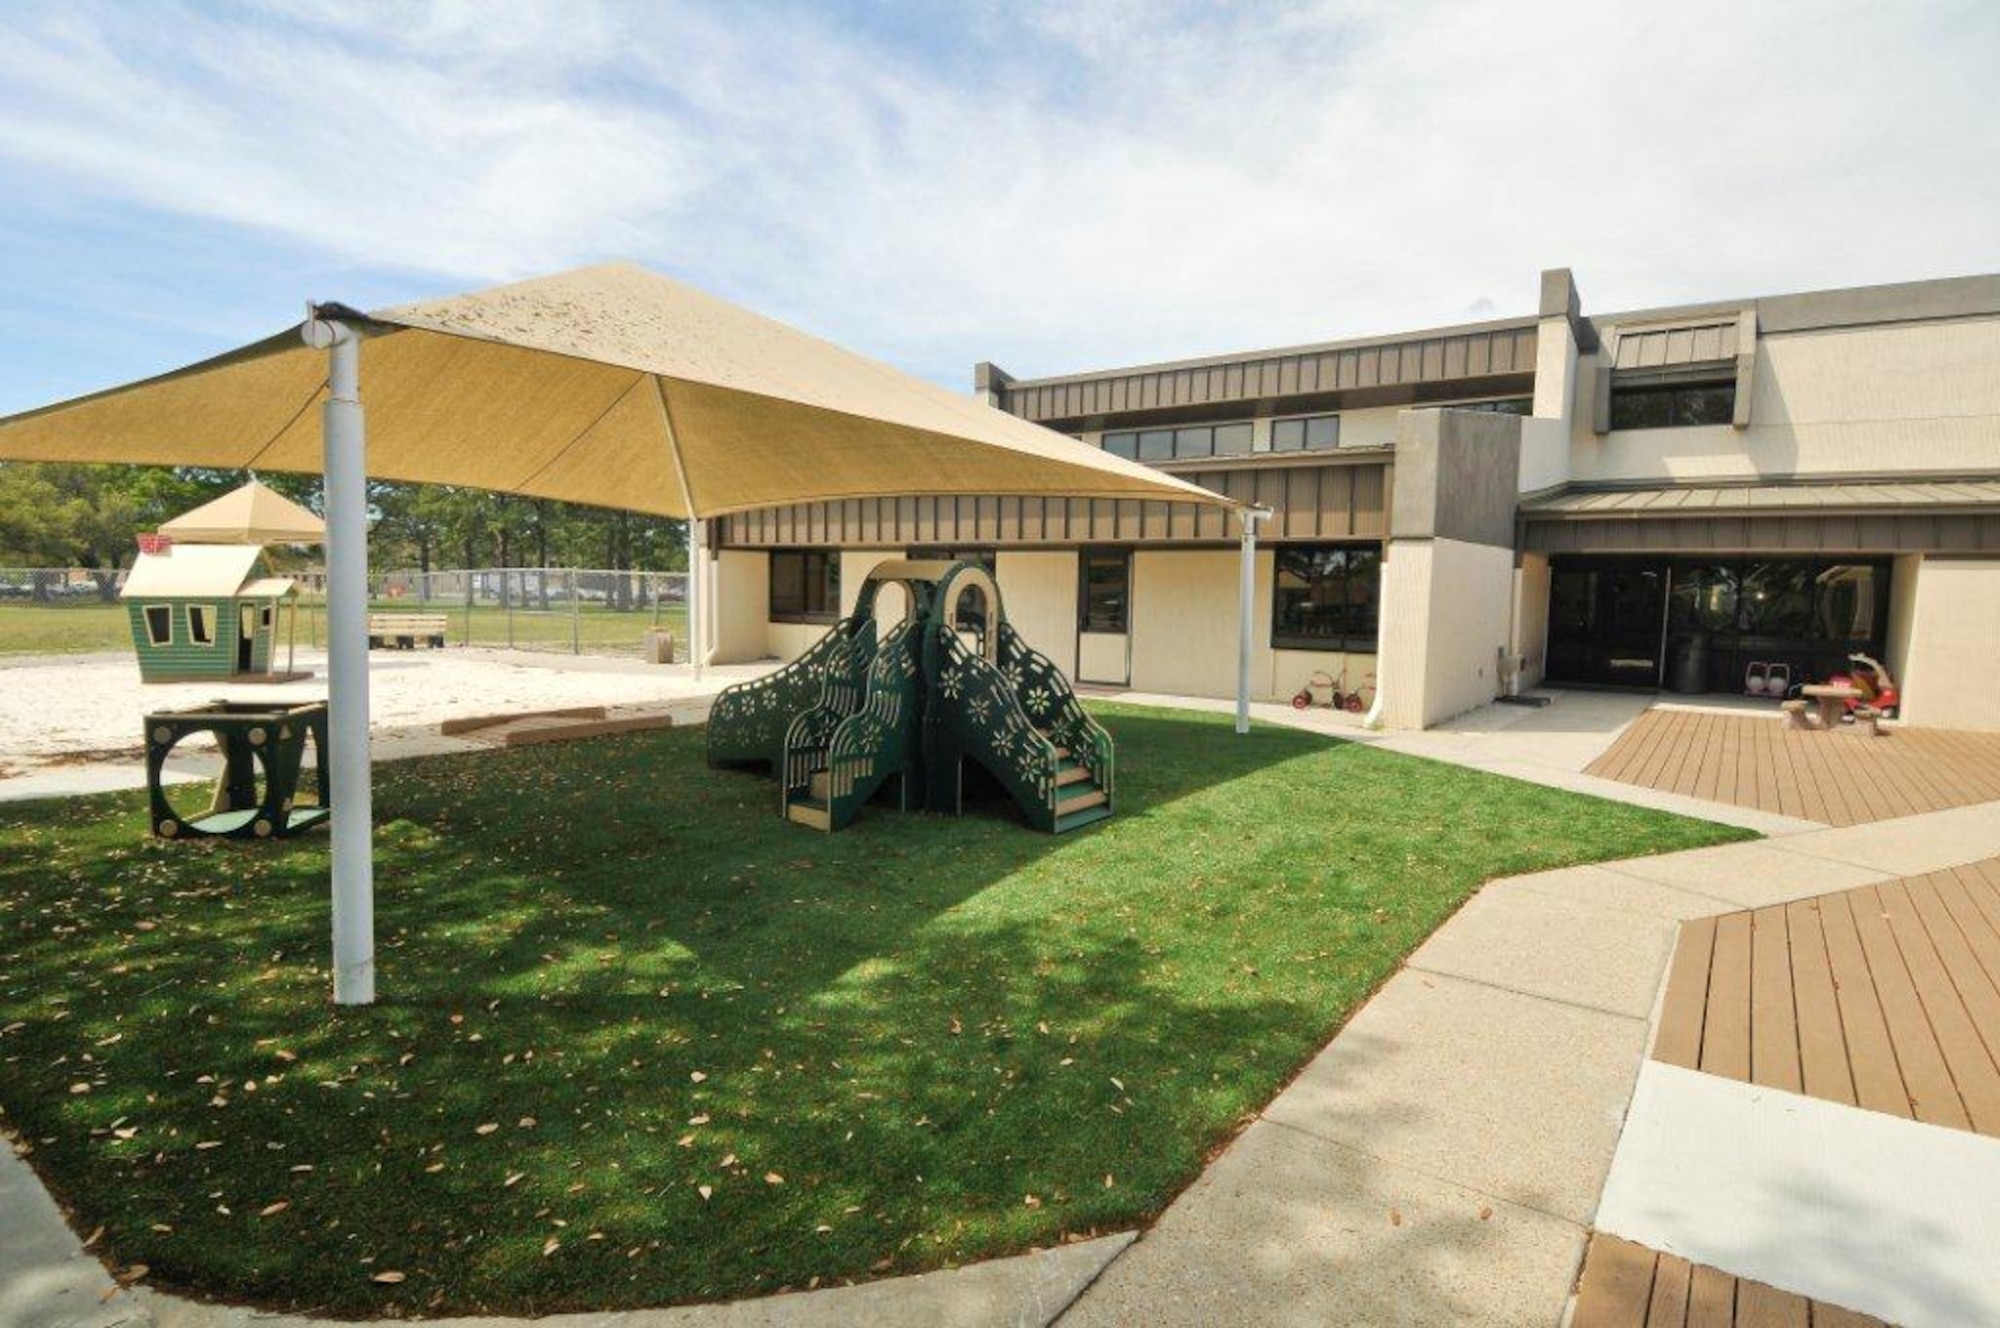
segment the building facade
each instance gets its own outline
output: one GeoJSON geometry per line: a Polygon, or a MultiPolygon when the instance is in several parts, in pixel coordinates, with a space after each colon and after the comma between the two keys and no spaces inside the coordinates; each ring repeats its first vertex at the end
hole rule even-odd
{"type": "MultiPolygon", "coordinates": [[[[1909,722],[2000,730],[1993,672],[2000,659],[2000,275],[1611,313],[1585,312],[1568,270],[1544,272],[1534,314],[1450,328],[1033,380],[978,365],[973,387],[988,404],[1271,510],[1259,531],[1251,693],[1284,700],[1319,676],[1380,701],[1387,724],[1420,728],[1490,701],[1507,689],[1540,683],[1740,692],[1747,672],[1782,667],[1798,682],[1837,671],[1853,651],[1882,660],[1901,685],[1909,722]]],[[[867,569],[882,558],[949,553],[988,562],[1022,634],[1080,683],[1219,697],[1236,690],[1238,528],[1227,512],[1160,503],[993,498],[882,498],[762,510],[721,519],[708,536],[716,605],[709,638],[716,662],[796,655],[850,605],[867,569]]]]}

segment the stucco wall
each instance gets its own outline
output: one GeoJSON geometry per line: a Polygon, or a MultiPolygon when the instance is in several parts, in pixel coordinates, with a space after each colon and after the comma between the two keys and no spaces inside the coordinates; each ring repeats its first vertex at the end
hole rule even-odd
{"type": "Polygon", "coordinates": [[[720,550],[715,559],[715,611],[710,621],[713,637],[710,660],[718,664],[747,662],[767,658],[771,652],[768,630],[769,579],[768,555],[762,551],[720,550]]]}
{"type": "Polygon", "coordinates": [[[1917,568],[1917,591],[1902,682],[1905,689],[1902,715],[1909,723],[1944,728],[2000,731],[2000,692],[1995,689],[1995,665],[2000,659],[2000,560],[1929,557],[1917,568]]]}
{"type": "Polygon", "coordinates": [[[1907,689],[1907,678],[1920,572],[1923,561],[1922,555],[1901,555],[1893,560],[1890,585],[1889,612],[1885,643],[1886,655],[1884,661],[1893,677],[1907,689]]]}
{"type": "MultiPolygon", "coordinates": [[[[1132,683],[1135,690],[1203,696],[1233,696],[1237,663],[1238,557],[1232,550],[1138,551],[1133,557],[1132,618],[1132,683]]],[[[1268,693],[1271,554],[1260,551],[1257,568],[1252,680],[1263,679],[1268,693]]]]}
{"type": "Polygon", "coordinates": [[[1002,551],[997,554],[996,574],[1008,619],[1029,646],[1050,658],[1066,677],[1074,679],[1076,662],[1078,557],[1071,551],[1002,551]]]}
{"type": "MultiPolygon", "coordinates": [[[[1131,689],[1138,691],[1219,698],[1234,697],[1237,683],[1239,554],[1224,550],[1144,551],[1134,554],[1133,577],[1131,689]]],[[[1365,683],[1375,671],[1375,655],[1271,648],[1273,553],[1261,549],[1257,555],[1250,680],[1253,700],[1286,701],[1320,671],[1353,687],[1365,683]]]]}
{"type": "Polygon", "coordinates": [[[1757,343],[1749,428],[1740,431],[1727,425],[1591,433],[1589,413],[1580,411],[1572,432],[1571,470],[1578,481],[1680,479],[1899,472],[1973,472],[1991,470],[2000,436],[2000,319],[1985,317],[1884,326],[1765,334],[1757,343]]]}
{"type": "Polygon", "coordinates": [[[1392,677],[1384,701],[1384,723],[1393,728],[1425,728],[1487,703],[1498,694],[1497,665],[1500,648],[1508,642],[1514,581],[1513,554],[1507,549],[1446,539],[1396,542],[1385,567],[1383,653],[1392,677]]]}
{"type": "Polygon", "coordinates": [[[1548,558],[1535,555],[1522,555],[1514,574],[1515,598],[1511,651],[1523,658],[1519,688],[1525,690],[1538,684],[1545,673],[1551,566],[1548,558]]]}

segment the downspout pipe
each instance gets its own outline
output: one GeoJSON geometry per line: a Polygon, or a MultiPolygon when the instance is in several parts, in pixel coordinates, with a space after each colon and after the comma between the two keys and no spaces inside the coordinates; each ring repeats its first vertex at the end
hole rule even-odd
{"type": "Polygon", "coordinates": [[[328,397],[322,410],[329,700],[328,746],[331,859],[331,921],[335,1004],[368,1005],[375,1001],[370,718],[367,624],[367,516],[365,426],[359,392],[361,335],[352,327],[315,305],[300,331],[307,346],[328,351],[328,397]]]}

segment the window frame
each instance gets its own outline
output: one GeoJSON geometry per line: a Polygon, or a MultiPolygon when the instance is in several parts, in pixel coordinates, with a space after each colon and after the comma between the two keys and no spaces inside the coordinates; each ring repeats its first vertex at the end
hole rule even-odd
{"type": "Polygon", "coordinates": [[[767,613],[769,622],[831,624],[839,621],[841,614],[840,554],[838,550],[802,549],[772,549],[769,554],[767,573],[767,613]],[[778,580],[781,560],[799,560],[800,597],[798,607],[780,604],[778,580]],[[819,577],[812,574],[815,560],[819,560],[821,568],[819,577]],[[820,599],[818,608],[813,602],[820,599]]]}
{"type": "Polygon", "coordinates": [[[1342,541],[1274,545],[1269,641],[1270,649],[1325,653],[1376,654],[1380,647],[1380,589],[1384,559],[1382,543],[1371,541],[1342,541]],[[1289,632],[1283,624],[1285,587],[1281,583],[1286,558],[1315,557],[1336,553],[1341,554],[1339,606],[1344,620],[1339,630],[1322,636],[1308,636],[1289,632]],[[1357,596],[1352,560],[1356,554],[1370,557],[1373,573],[1373,598],[1357,596]],[[1361,630],[1354,624],[1363,610],[1367,612],[1368,628],[1361,630]]]}
{"type": "Polygon", "coordinates": [[[215,642],[212,618],[214,605],[189,603],[184,606],[189,644],[213,647],[215,642]],[[200,615],[201,628],[197,630],[197,615],[200,615]]]}
{"type": "Polygon", "coordinates": [[[1727,426],[1732,423],[1738,386],[1734,377],[1704,376],[1693,378],[1647,379],[1620,383],[1614,376],[1609,395],[1609,431],[1645,431],[1659,429],[1727,426]],[[1665,422],[1659,423],[1621,423],[1618,412],[1621,401],[1630,402],[1636,397],[1664,397],[1667,406],[1665,422]],[[1687,410],[1682,398],[1697,393],[1707,393],[1727,391],[1727,407],[1719,418],[1688,420],[1680,417],[1687,410]]]}
{"type": "Polygon", "coordinates": [[[1270,452],[1288,454],[1293,453],[1314,454],[1340,450],[1342,429],[1340,412],[1322,412],[1274,417],[1271,422],[1270,452]],[[1314,425],[1331,425],[1332,435],[1330,442],[1313,442],[1314,425]],[[1298,442],[1280,444],[1281,431],[1290,432],[1289,426],[1297,426],[1298,442]]]}
{"type": "Polygon", "coordinates": [[[169,604],[148,604],[142,606],[142,618],[149,646],[156,647],[171,646],[174,642],[174,623],[173,606],[169,604]],[[155,612],[161,615],[160,621],[165,624],[164,636],[155,630],[155,612]]]}
{"type": "Polygon", "coordinates": [[[1254,422],[1243,418],[1199,423],[1105,430],[1099,437],[1099,447],[1111,455],[1152,465],[1252,455],[1254,451],[1254,422]],[[1225,437],[1229,443],[1229,450],[1223,450],[1225,437]]]}
{"type": "Polygon", "coordinates": [[[1131,627],[1132,549],[1119,547],[1085,547],[1078,552],[1077,630],[1080,634],[1129,636],[1131,627]],[[1095,625],[1091,613],[1090,590],[1090,565],[1093,559],[1121,561],[1123,569],[1123,587],[1120,599],[1119,626],[1114,629],[1095,625]]]}

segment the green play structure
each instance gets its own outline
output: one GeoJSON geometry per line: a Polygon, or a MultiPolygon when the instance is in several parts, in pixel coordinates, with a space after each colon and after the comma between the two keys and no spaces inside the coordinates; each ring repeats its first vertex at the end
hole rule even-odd
{"type": "Polygon", "coordinates": [[[236,703],[219,700],[198,706],[145,716],[147,764],[153,832],[162,838],[215,837],[266,839],[293,836],[328,818],[327,705],[324,701],[294,704],[236,703]],[[224,767],[205,810],[188,816],[175,809],[166,796],[162,780],[163,766],[177,744],[195,734],[211,734],[224,754],[224,767]],[[315,759],[312,771],[316,802],[302,806],[298,797],[309,742],[315,759]]]}
{"type": "Polygon", "coordinates": [[[880,794],[900,809],[960,813],[968,764],[982,768],[1012,796],[1033,828],[1058,834],[1110,816],[1113,808],[1114,754],[1110,736],[1083,711],[1067,681],[1050,660],[1028,647],[1007,621],[994,577],[977,563],[891,560],[874,567],[861,588],[854,611],[802,656],[772,675],[729,688],[718,697],[707,726],[709,762],[712,766],[766,764],[779,776],[781,813],[794,822],[831,832],[851,824],[866,803],[880,794]],[[901,587],[905,610],[900,622],[877,624],[878,594],[887,586],[901,587]]]}

